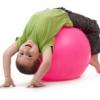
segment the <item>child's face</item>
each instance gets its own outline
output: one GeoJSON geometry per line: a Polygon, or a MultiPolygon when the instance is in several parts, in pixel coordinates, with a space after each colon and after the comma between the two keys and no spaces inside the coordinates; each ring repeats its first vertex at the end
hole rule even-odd
{"type": "Polygon", "coordinates": [[[24,65],[29,66],[30,65],[31,66],[35,60],[39,57],[39,50],[37,45],[30,40],[29,40],[26,42],[20,47],[17,57],[18,62],[24,65]]]}

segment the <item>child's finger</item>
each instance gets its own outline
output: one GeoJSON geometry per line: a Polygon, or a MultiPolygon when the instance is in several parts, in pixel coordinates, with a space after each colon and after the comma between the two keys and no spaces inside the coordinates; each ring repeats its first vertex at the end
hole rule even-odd
{"type": "Polygon", "coordinates": [[[41,87],[46,86],[44,84],[40,82],[40,83],[29,84],[27,87],[28,88],[39,87],[41,87]]]}
{"type": "Polygon", "coordinates": [[[11,86],[7,85],[4,84],[0,86],[0,88],[6,87],[10,87],[11,86]]]}
{"type": "Polygon", "coordinates": [[[12,86],[15,87],[17,86],[12,82],[12,86]]]}
{"type": "Polygon", "coordinates": [[[41,87],[46,86],[42,83],[41,82],[34,84],[33,87],[41,87]]]}
{"type": "Polygon", "coordinates": [[[40,84],[36,85],[33,86],[35,87],[44,87],[46,85],[40,84]]]}
{"type": "Polygon", "coordinates": [[[2,86],[4,85],[0,85],[0,88],[4,87],[2,86]]]}
{"type": "Polygon", "coordinates": [[[33,85],[31,84],[26,87],[29,88],[33,87],[33,85]]]}
{"type": "Polygon", "coordinates": [[[30,85],[28,85],[27,88],[30,88],[30,85]]]}

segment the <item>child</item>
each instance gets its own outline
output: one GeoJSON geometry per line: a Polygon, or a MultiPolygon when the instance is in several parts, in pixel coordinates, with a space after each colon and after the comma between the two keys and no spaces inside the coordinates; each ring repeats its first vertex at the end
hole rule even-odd
{"type": "Polygon", "coordinates": [[[72,12],[67,10],[64,8],[56,8],[52,9],[47,9],[43,11],[41,11],[33,15],[27,24],[25,28],[24,32],[21,37],[16,40],[5,52],[3,56],[3,65],[4,69],[5,81],[3,85],[0,87],[4,87],[15,86],[11,76],[10,66],[11,62],[11,57],[18,52],[16,62],[17,67],[19,70],[21,72],[25,74],[33,74],[35,73],[34,77],[28,86],[29,87],[39,87],[44,85],[41,82],[42,79],[49,69],[49,67],[51,62],[52,54],[52,50],[54,38],[59,30],[64,26],[70,27],[74,27],[79,28],[84,32],[89,40],[91,48],[91,59],[90,64],[93,65],[97,72],[100,73],[100,64],[98,60],[98,54],[100,51],[100,38],[99,36],[100,30],[96,21],[78,14],[72,12]],[[40,60],[42,56],[42,61],[40,64],[39,58],[40,60]],[[39,69],[38,67],[39,65],[39,69]]]}

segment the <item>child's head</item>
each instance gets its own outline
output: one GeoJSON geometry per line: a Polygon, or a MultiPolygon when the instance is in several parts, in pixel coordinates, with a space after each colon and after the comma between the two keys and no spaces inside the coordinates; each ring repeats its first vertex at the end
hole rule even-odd
{"type": "Polygon", "coordinates": [[[36,72],[40,64],[39,60],[37,60],[39,56],[40,53],[39,52],[38,46],[34,43],[31,41],[29,40],[23,44],[19,49],[19,51],[17,55],[16,64],[17,67],[19,71],[25,74],[32,74],[36,72]]]}

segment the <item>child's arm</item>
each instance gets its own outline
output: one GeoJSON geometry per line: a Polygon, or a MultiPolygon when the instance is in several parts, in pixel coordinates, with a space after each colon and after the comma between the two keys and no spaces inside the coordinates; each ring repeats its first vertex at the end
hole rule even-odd
{"type": "Polygon", "coordinates": [[[42,56],[43,60],[37,72],[31,82],[28,87],[32,87],[30,86],[35,87],[39,87],[43,85],[43,84],[40,83],[42,79],[49,69],[51,63],[52,53],[51,47],[47,47],[49,48],[45,48],[47,49],[43,52],[42,56]]]}
{"type": "Polygon", "coordinates": [[[18,50],[16,42],[15,42],[4,52],[3,57],[3,67],[4,71],[5,81],[3,85],[1,86],[4,87],[9,87],[10,85],[14,86],[11,76],[11,67],[10,69],[11,62],[11,58],[18,50]]]}

